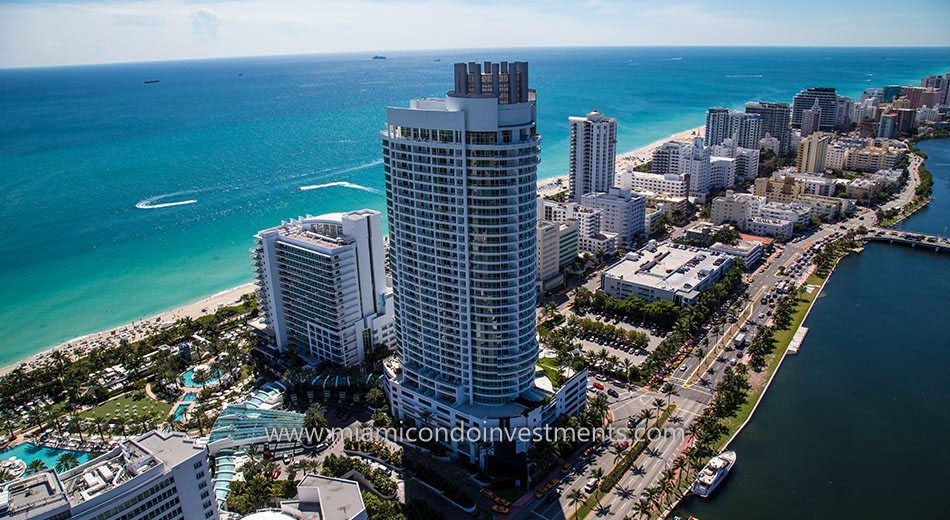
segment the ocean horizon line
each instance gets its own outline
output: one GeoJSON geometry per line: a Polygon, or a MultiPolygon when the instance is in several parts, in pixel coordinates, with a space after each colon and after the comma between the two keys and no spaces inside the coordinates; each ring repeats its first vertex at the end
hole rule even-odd
{"type": "Polygon", "coordinates": [[[624,49],[712,49],[735,50],[740,49],[773,50],[782,49],[797,50],[805,49],[810,50],[860,50],[864,49],[893,50],[950,49],[950,45],[906,45],[900,46],[882,45],[767,45],[745,44],[747,45],[570,45],[493,47],[453,48],[379,49],[328,51],[208,56],[199,57],[161,58],[149,60],[90,62],[38,65],[10,66],[0,65],[0,72],[8,71],[76,68],[89,68],[128,65],[172,64],[207,61],[233,61],[249,59],[323,57],[349,56],[383,52],[399,54],[422,54],[436,52],[450,52],[455,53],[473,51],[478,52],[560,50],[572,50],[587,51],[601,49],[617,50],[624,49]]]}

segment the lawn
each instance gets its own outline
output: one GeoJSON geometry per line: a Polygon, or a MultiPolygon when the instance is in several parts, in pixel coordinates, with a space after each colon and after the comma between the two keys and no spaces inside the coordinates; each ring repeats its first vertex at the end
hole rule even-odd
{"type": "Polygon", "coordinates": [[[137,418],[152,417],[155,421],[160,422],[168,416],[171,406],[170,404],[154,400],[145,396],[143,392],[137,391],[115,398],[87,411],[82,412],[81,416],[88,419],[99,417],[107,419],[118,417],[130,417],[137,418]]]}
{"type": "Polygon", "coordinates": [[[538,366],[544,371],[548,378],[551,382],[557,381],[559,371],[556,365],[554,358],[547,358],[541,357],[538,362],[538,366]]]}

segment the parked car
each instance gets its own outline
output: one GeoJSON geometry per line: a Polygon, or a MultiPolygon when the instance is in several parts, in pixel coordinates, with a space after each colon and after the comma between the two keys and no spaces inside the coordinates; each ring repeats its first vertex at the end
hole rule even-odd
{"type": "Polygon", "coordinates": [[[619,397],[619,393],[615,390],[611,388],[607,390],[607,394],[611,396],[612,397],[617,398],[619,397]]]}

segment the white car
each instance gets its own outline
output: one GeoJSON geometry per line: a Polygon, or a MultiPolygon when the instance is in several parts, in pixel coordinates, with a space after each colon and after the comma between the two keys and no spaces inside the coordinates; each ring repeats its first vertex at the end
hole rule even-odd
{"type": "Polygon", "coordinates": [[[597,485],[597,479],[595,478],[590,478],[587,482],[584,489],[586,493],[590,493],[592,492],[596,489],[597,485]]]}

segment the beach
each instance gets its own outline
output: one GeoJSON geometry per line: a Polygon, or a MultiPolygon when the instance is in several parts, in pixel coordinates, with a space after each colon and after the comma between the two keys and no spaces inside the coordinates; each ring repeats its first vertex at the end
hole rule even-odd
{"type": "MultiPolygon", "coordinates": [[[[634,150],[618,154],[616,160],[616,170],[620,171],[640,165],[651,160],[653,152],[663,144],[669,141],[690,141],[696,137],[704,137],[704,125],[679,132],[634,150]]],[[[560,176],[539,180],[538,194],[542,196],[549,196],[564,190],[568,185],[568,174],[560,176]]]]}
{"type": "Polygon", "coordinates": [[[49,356],[58,351],[62,352],[72,359],[83,356],[91,349],[117,345],[123,339],[133,343],[161,330],[165,326],[185,317],[195,318],[212,313],[219,308],[238,303],[244,295],[255,292],[257,286],[253,283],[247,283],[215,294],[197,301],[159,314],[110,329],[74,338],[70,340],[44,350],[25,359],[7,365],[0,369],[0,376],[5,375],[20,366],[30,369],[43,363],[49,356]]]}

